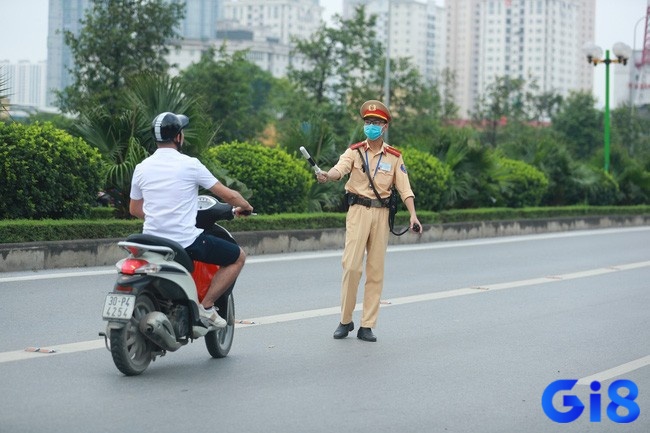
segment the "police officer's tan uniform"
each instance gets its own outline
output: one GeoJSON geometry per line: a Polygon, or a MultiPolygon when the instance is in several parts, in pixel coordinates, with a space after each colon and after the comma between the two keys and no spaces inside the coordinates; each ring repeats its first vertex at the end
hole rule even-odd
{"type": "MultiPolygon", "coordinates": [[[[345,187],[347,192],[359,197],[359,203],[351,205],[347,213],[345,247],[342,260],[343,272],[341,298],[341,327],[350,324],[349,330],[353,330],[352,317],[357,299],[358,286],[362,275],[364,255],[367,251],[366,266],[366,276],[361,323],[361,328],[374,328],[377,320],[383,284],[385,255],[389,234],[388,216],[389,210],[376,198],[365,171],[364,163],[368,168],[376,190],[382,199],[387,199],[390,195],[391,185],[395,185],[403,201],[411,196],[412,223],[417,221],[412,200],[414,196],[401,153],[378,138],[373,143],[376,150],[372,149],[368,140],[352,145],[341,155],[337,164],[324,175],[329,179],[341,179],[346,173],[350,175],[345,187]]],[[[389,110],[380,102],[372,100],[363,104],[360,111],[362,118],[378,118],[389,122],[391,118],[389,110]]],[[[371,331],[369,339],[358,337],[368,341],[376,341],[371,331]]],[[[339,328],[334,338],[342,338],[339,328]]]]}

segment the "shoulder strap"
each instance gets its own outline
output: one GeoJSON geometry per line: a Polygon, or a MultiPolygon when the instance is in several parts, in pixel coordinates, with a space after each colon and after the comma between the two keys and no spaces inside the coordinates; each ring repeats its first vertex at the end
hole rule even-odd
{"type": "Polygon", "coordinates": [[[364,171],[366,174],[370,183],[370,185],[372,189],[378,200],[384,202],[384,199],[381,198],[374,185],[374,183],[370,175],[370,170],[366,163],[362,153],[359,147],[355,147],[358,152],[361,158],[364,169],[365,167],[364,171]]]}
{"type": "Polygon", "coordinates": [[[376,189],[373,181],[370,175],[370,170],[366,163],[362,153],[359,147],[356,148],[360,155],[364,168],[372,189],[378,200],[388,205],[389,211],[389,228],[391,232],[395,235],[400,236],[407,232],[409,227],[397,234],[394,230],[394,220],[397,209],[397,193],[393,185],[391,189],[391,196],[387,199],[382,199],[376,189]]]}
{"type": "Polygon", "coordinates": [[[386,145],[385,149],[387,153],[389,153],[395,156],[399,157],[401,156],[401,152],[395,148],[389,145],[386,145]]]}

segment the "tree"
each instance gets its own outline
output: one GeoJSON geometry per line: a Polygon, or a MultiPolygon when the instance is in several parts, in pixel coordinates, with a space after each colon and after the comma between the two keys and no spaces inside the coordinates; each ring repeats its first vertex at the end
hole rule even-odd
{"type": "Polygon", "coordinates": [[[350,97],[354,90],[365,87],[376,75],[377,67],[383,64],[384,55],[382,46],[376,39],[374,28],[376,24],[376,15],[367,16],[364,7],[358,7],[351,19],[345,20],[339,15],[335,15],[335,24],[339,28],[331,28],[324,25],[308,40],[294,40],[295,46],[293,52],[298,59],[299,67],[289,67],[288,78],[312,100],[317,107],[332,101],[340,107],[345,107],[350,101],[350,97]]]}
{"type": "Polygon", "coordinates": [[[190,66],[181,73],[181,82],[189,94],[195,95],[209,118],[218,126],[217,143],[236,141],[246,141],[258,138],[272,117],[270,102],[271,90],[275,81],[272,75],[246,59],[247,51],[238,51],[231,55],[227,54],[223,45],[217,53],[212,48],[203,53],[199,62],[190,66]]]}
{"type": "Polygon", "coordinates": [[[515,121],[520,121],[526,119],[525,108],[525,91],[524,93],[525,80],[518,78],[513,79],[507,76],[497,77],[487,87],[485,93],[480,96],[475,106],[472,114],[472,118],[478,126],[485,128],[485,141],[493,147],[497,146],[497,131],[500,126],[505,126],[508,122],[515,121]]]}
{"type": "Polygon", "coordinates": [[[197,157],[214,142],[215,128],[204,114],[195,98],[189,97],[177,78],[172,78],[167,75],[142,75],[132,81],[130,87],[121,94],[117,105],[121,108],[118,115],[111,115],[106,107],[100,106],[80,115],[77,126],[77,132],[90,144],[101,151],[109,165],[104,183],[107,192],[113,199],[119,216],[129,217],[128,207],[131,179],[136,164],[140,162],[156,149],[151,132],[151,121],[158,114],[166,111],[187,114],[191,121],[185,132],[184,152],[197,157]]]}
{"type": "Polygon", "coordinates": [[[445,67],[442,72],[442,80],[439,81],[439,88],[441,91],[442,106],[441,115],[442,120],[450,120],[458,117],[459,108],[455,101],[454,93],[457,86],[457,77],[455,71],[445,67]]]}
{"type": "Polygon", "coordinates": [[[552,127],[567,144],[569,150],[576,159],[583,160],[587,160],[595,151],[603,146],[603,132],[601,121],[602,117],[599,111],[595,107],[595,100],[592,94],[584,92],[572,92],[564,101],[558,111],[552,119],[552,127]]]}
{"type": "Polygon", "coordinates": [[[64,31],[65,42],[71,49],[74,65],[70,70],[74,83],[57,93],[59,106],[63,112],[84,113],[98,106],[103,106],[110,115],[116,115],[119,111],[118,101],[121,94],[135,76],[148,72],[156,74],[165,73],[169,66],[165,56],[169,53],[169,40],[180,37],[175,28],[184,16],[184,4],[162,0],[134,0],[124,1],[92,0],[92,4],[82,21],[82,29],[78,36],[69,31],[64,31]]]}
{"type": "MultiPolygon", "coordinates": [[[[407,58],[391,59],[390,106],[394,119],[389,130],[389,141],[398,145],[416,145],[421,141],[428,141],[437,135],[443,113],[443,102],[440,95],[438,85],[432,81],[425,80],[415,66],[407,58]]],[[[384,93],[384,82],[385,72],[382,67],[373,84],[377,90],[366,93],[380,95],[384,93]]],[[[364,99],[358,99],[356,107],[361,105],[364,99]]]]}
{"type": "Polygon", "coordinates": [[[639,111],[629,104],[625,104],[611,111],[611,119],[612,143],[619,143],[628,153],[631,157],[650,157],[650,134],[647,133],[650,131],[650,119],[641,115],[639,111]]]}
{"type": "MultiPolygon", "coordinates": [[[[298,60],[295,67],[290,69],[288,78],[312,105],[298,114],[301,122],[317,114],[329,121],[336,135],[349,137],[347,144],[364,138],[358,123],[358,107],[367,99],[383,99],[385,92],[385,49],[377,39],[374,29],[378,15],[367,14],[365,7],[359,6],[351,19],[345,20],[337,15],[334,29],[324,25],[308,40],[297,40],[294,52],[298,60]]],[[[395,138],[399,144],[416,142],[418,137],[432,136],[442,117],[453,116],[457,109],[448,93],[444,102],[439,91],[439,83],[426,80],[408,58],[392,58],[390,62],[390,106],[396,120],[390,131],[391,142],[395,138]]],[[[453,77],[448,73],[445,83],[450,92],[453,87],[453,77]]]]}

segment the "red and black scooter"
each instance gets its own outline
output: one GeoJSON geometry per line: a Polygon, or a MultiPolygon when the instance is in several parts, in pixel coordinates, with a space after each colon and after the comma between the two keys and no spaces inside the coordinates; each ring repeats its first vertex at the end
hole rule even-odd
{"type": "MultiPolygon", "coordinates": [[[[177,350],[184,345],[198,338],[204,338],[208,352],[215,358],[226,357],[233,343],[235,323],[234,299],[232,292],[234,283],[215,304],[219,313],[227,322],[227,327],[218,329],[199,320],[198,304],[206,293],[213,275],[218,271],[218,266],[192,260],[178,243],[164,238],[143,234],[134,234],[117,244],[130,254],[116,264],[118,275],[113,291],[106,296],[103,308],[103,317],[107,322],[106,331],[101,333],[119,371],[128,376],[141,374],[155,358],[177,350]]],[[[234,219],[234,210],[232,206],[222,203],[212,197],[201,195],[199,199],[199,208],[196,225],[210,233],[234,243],[234,238],[226,229],[218,225],[216,221],[234,219]]]]}

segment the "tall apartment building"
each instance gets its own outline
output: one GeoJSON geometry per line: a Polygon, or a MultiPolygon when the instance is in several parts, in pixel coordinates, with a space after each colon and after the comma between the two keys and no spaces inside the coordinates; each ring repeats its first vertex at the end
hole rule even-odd
{"type": "Polygon", "coordinates": [[[291,53],[293,37],[305,39],[310,38],[321,24],[322,9],[317,0],[226,0],[223,4],[222,13],[217,23],[216,33],[213,38],[199,40],[187,38],[181,42],[181,50],[170,53],[169,59],[170,63],[178,65],[178,69],[171,72],[176,73],[199,60],[202,53],[211,47],[218,51],[224,44],[227,55],[238,51],[247,50],[247,59],[275,77],[285,77],[290,63],[296,65],[291,53]]]}
{"type": "Polygon", "coordinates": [[[222,15],[223,0],[185,0],[186,7],[185,16],[181,23],[179,33],[186,39],[208,40],[216,38],[217,22],[222,15]]]}
{"type": "Polygon", "coordinates": [[[478,98],[497,77],[506,76],[525,79],[527,83],[535,80],[541,91],[553,91],[565,96],[572,90],[591,91],[593,84],[593,67],[586,63],[582,49],[585,43],[594,40],[595,22],[595,0],[446,0],[448,32],[447,37],[447,56],[449,68],[455,72],[457,81],[456,102],[459,106],[461,116],[466,117],[470,115],[478,98]]]}
{"type": "Polygon", "coordinates": [[[52,89],[61,90],[72,84],[72,79],[68,71],[73,62],[71,51],[64,41],[63,31],[70,31],[77,35],[81,29],[79,21],[83,18],[86,8],[90,5],[90,0],[49,0],[48,19],[48,29],[47,50],[48,54],[47,65],[47,90],[46,103],[49,107],[55,105],[56,99],[52,89]]]}
{"type": "Polygon", "coordinates": [[[225,22],[219,27],[234,28],[241,28],[252,31],[257,35],[267,39],[276,39],[280,44],[290,45],[292,37],[308,40],[321,24],[322,10],[318,0],[225,0],[223,18],[225,22]]]}
{"type": "Polygon", "coordinates": [[[169,54],[168,61],[177,66],[171,70],[170,74],[175,75],[200,60],[202,53],[213,47],[218,56],[220,48],[225,45],[225,54],[232,55],[238,51],[246,51],[246,59],[261,69],[270,73],[277,78],[285,77],[289,66],[294,60],[291,54],[291,45],[283,44],[275,39],[256,38],[254,32],[247,30],[241,29],[239,30],[218,31],[216,39],[208,40],[195,40],[188,39],[181,41],[180,50],[175,50],[169,54]]]}
{"type": "Polygon", "coordinates": [[[7,61],[0,61],[0,67],[7,81],[8,95],[9,104],[12,106],[21,106],[37,108],[44,108],[46,97],[46,61],[34,63],[24,60],[14,63],[7,61]]]}
{"type": "Polygon", "coordinates": [[[441,70],[445,67],[446,51],[446,22],[444,14],[444,8],[437,6],[435,0],[343,0],[343,19],[352,19],[357,7],[364,6],[367,14],[377,14],[377,24],[375,29],[378,39],[384,47],[389,47],[389,57],[394,58],[408,58],[412,63],[425,78],[435,80],[441,70]]]}

